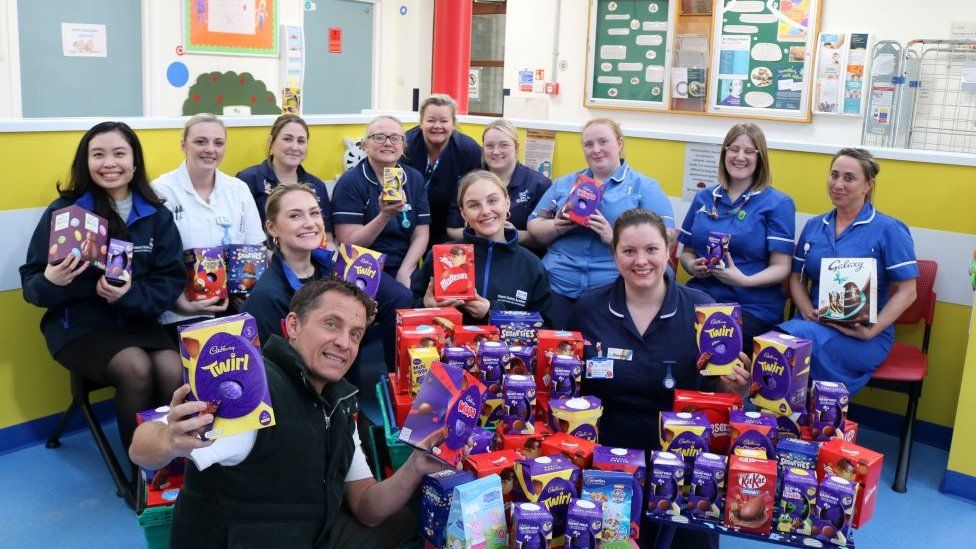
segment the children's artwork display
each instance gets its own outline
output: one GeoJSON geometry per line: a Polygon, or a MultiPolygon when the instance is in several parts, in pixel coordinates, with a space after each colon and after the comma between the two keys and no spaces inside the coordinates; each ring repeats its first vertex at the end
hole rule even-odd
{"type": "Polygon", "coordinates": [[[250,2],[242,2],[234,0],[183,0],[183,51],[187,53],[216,53],[240,55],[271,56],[278,56],[278,0],[254,0],[250,2]]]}

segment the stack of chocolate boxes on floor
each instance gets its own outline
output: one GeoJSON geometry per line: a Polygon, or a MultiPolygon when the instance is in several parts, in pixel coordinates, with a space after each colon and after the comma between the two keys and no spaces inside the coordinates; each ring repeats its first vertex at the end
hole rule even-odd
{"type": "MultiPolygon", "coordinates": [[[[810,342],[774,332],[756,338],[751,396],[759,411],[744,412],[740,395],[676,389],[673,411],[660,413],[660,450],[646,457],[643,450],[605,447],[599,444],[600,399],[580,395],[583,341],[580,333],[544,329],[537,313],[491,311],[488,326],[462,326],[460,313],[452,308],[398,310],[398,363],[388,385],[401,441],[429,451],[452,467],[423,479],[421,533],[429,547],[634,547],[643,515],[665,522],[711,522],[717,532],[742,531],[795,541],[805,537],[840,546],[851,544],[850,528],[862,526],[872,515],[883,456],[855,444],[857,425],[846,418],[848,392],[841,383],[815,381],[808,396],[810,342]]],[[[697,332],[700,349],[699,369],[706,375],[725,375],[740,358],[741,322],[738,304],[719,304],[698,308],[697,332]]]]}

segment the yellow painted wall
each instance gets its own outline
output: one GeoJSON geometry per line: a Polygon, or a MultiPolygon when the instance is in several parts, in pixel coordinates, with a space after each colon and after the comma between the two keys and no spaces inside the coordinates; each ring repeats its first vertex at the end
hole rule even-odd
{"type": "MultiPolygon", "coordinates": [[[[5,350],[0,356],[0,428],[59,412],[68,402],[67,375],[48,355],[37,327],[41,311],[23,302],[20,291],[0,292],[0,348],[5,350]]],[[[954,205],[976,203],[976,187],[958,184],[976,179],[976,168],[884,160],[876,194],[877,207],[913,226],[956,232],[976,233],[976,216],[944,214],[958,209],[954,205]]],[[[82,132],[0,133],[0,165],[7,167],[7,187],[0,197],[0,210],[46,206],[54,197],[54,181],[63,178],[82,132]]],[[[938,303],[931,349],[931,367],[920,404],[919,419],[947,426],[953,426],[962,375],[970,307],[938,303]]],[[[785,151],[770,151],[775,186],[794,197],[799,211],[814,213],[825,211],[831,206],[824,187],[830,155],[785,151]]],[[[636,169],[657,179],[669,196],[679,196],[683,169],[684,143],[663,140],[628,138],[624,150],[629,163],[636,169]]],[[[306,168],[324,179],[332,179],[341,169],[342,137],[360,137],[364,128],[356,126],[313,126],[306,168]]],[[[231,174],[263,158],[267,131],[263,128],[231,128],[223,170],[231,174]]],[[[147,156],[148,169],[153,176],[175,168],[181,160],[178,130],[139,130],[147,156]]],[[[554,160],[555,174],[562,174],[585,165],[577,132],[558,132],[554,160]]],[[[857,402],[899,413],[904,410],[904,397],[885,392],[867,390],[858,395],[857,402]]],[[[898,340],[919,341],[920,331],[898,329],[898,340]]],[[[468,124],[461,129],[480,142],[481,126],[468,124]]],[[[976,398],[976,375],[971,372],[965,387],[976,398]]],[[[970,351],[976,361],[976,351],[970,351]]]]}
{"type": "Polygon", "coordinates": [[[956,413],[956,424],[961,427],[954,429],[947,469],[971,476],[976,478],[976,302],[974,302],[973,313],[968,320],[969,336],[965,361],[965,368],[962,376],[958,407],[956,413]]]}

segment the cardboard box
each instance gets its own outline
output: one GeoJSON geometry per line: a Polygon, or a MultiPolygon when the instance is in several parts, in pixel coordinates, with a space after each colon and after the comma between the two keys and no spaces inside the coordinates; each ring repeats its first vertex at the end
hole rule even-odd
{"type": "Polygon", "coordinates": [[[256,321],[251,315],[244,313],[179,327],[180,352],[184,368],[184,379],[190,386],[191,392],[188,399],[208,402],[207,413],[213,413],[214,421],[203,435],[203,439],[210,440],[276,425],[259,341],[256,321]]]}
{"type": "Polygon", "coordinates": [[[220,247],[196,248],[184,251],[184,263],[187,274],[187,280],[184,293],[188,301],[198,301],[217,297],[220,301],[228,297],[226,264],[224,257],[224,248],[220,247]]]}
{"type": "Polygon", "coordinates": [[[364,247],[339,243],[333,257],[334,264],[333,271],[339,278],[352,283],[375,300],[381,282],[386,255],[364,247]]]}
{"type": "Polygon", "coordinates": [[[585,175],[581,173],[571,189],[567,198],[567,212],[570,220],[585,227],[589,227],[589,216],[596,212],[602,200],[603,190],[603,183],[596,179],[585,175]]]}
{"type": "Polygon", "coordinates": [[[460,299],[465,301],[474,300],[475,294],[474,248],[472,244],[455,244],[434,244],[432,251],[433,277],[433,296],[438,301],[443,301],[451,299],[460,299]]]}
{"type": "Polygon", "coordinates": [[[105,277],[109,284],[116,286],[123,286],[132,280],[132,259],[134,247],[133,243],[112,238],[109,241],[106,259],[105,277]]]}
{"type": "Polygon", "coordinates": [[[551,359],[558,354],[575,356],[578,360],[583,358],[583,352],[584,340],[581,332],[543,329],[538,331],[537,361],[536,376],[537,388],[544,388],[548,392],[551,381],[551,359]]]}
{"type": "Polygon", "coordinates": [[[752,383],[750,394],[754,403],[761,408],[771,411],[780,416],[788,416],[806,411],[808,377],[809,379],[812,342],[772,330],[754,338],[754,357],[752,371],[752,383]]]}
{"type": "Polygon", "coordinates": [[[758,459],[733,455],[729,457],[728,485],[724,519],[725,525],[735,529],[742,530],[762,535],[768,535],[771,530],[777,480],[777,465],[775,459],[758,459]]]}
{"type": "Polygon", "coordinates": [[[701,375],[710,376],[721,376],[731,374],[735,365],[744,366],[740,356],[742,349],[742,324],[741,309],[737,303],[695,305],[696,322],[695,320],[696,338],[699,351],[696,367],[701,375]]]}
{"type": "Polygon", "coordinates": [[[506,519],[499,477],[492,475],[458,486],[454,488],[446,531],[446,546],[458,549],[505,549],[507,536],[506,519]]]}
{"type": "Polygon", "coordinates": [[[742,410],[742,399],[740,395],[733,393],[723,393],[695,391],[676,389],[674,393],[674,412],[699,412],[704,413],[712,428],[709,446],[711,452],[721,454],[727,454],[729,443],[729,415],[732,410],[742,410]]]}
{"type": "Polygon", "coordinates": [[[406,195],[404,189],[406,181],[405,171],[398,165],[393,167],[384,167],[382,176],[383,180],[382,191],[382,201],[385,203],[393,203],[406,201],[406,195]]]}
{"type": "Polygon", "coordinates": [[[514,501],[535,503],[546,506],[553,516],[553,537],[554,541],[563,536],[566,526],[566,514],[570,501],[579,496],[580,469],[562,455],[554,455],[516,461],[515,469],[515,482],[514,501]]]}
{"type": "Polygon", "coordinates": [[[858,484],[853,524],[858,529],[868,522],[873,515],[883,463],[883,455],[836,437],[821,446],[818,459],[817,472],[818,479],[822,481],[826,475],[835,475],[858,484]]]}
{"type": "Polygon", "coordinates": [[[420,535],[436,547],[443,547],[445,543],[445,530],[455,487],[475,480],[475,476],[469,472],[448,469],[427,475],[423,479],[421,485],[421,522],[420,535]]]}
{"type": "Polygon", "coordinates": [[[819,287],[818,306],[821,321],[827,322],[873,324],[877,322],[877,264],[874,258],[821,258],[819,287]]]}
{"type": "Polygon", "coordinates": [[[560,432],[552,435],[543,440],[541,449],[542,455],[551,455],[560,454],[566,457],[575,465],[581,469],[588,469],[592,466],[595,442],[590,440],[584,439],[560,432]]]}
{"type": "Polygon", "coordinates": [[[411,379],[411,364],[408,349],[419,347],[434,347],[440,355],[444,347],[444,331],[437,325],[425,325],[403,326],[396,327],[397,355],[397,362],[396,367],[400,384],[396,389],[397,392],[409,392],[411,379]]]}
{"type": "Polygon", "coordinates": [[[52,264],[58,264],[72,254],[96,267],[104,269],[108,242],[107,221],[103,218],[76,205],[72,205],[52,212],[51,217],[48,262],[52,264]]]}

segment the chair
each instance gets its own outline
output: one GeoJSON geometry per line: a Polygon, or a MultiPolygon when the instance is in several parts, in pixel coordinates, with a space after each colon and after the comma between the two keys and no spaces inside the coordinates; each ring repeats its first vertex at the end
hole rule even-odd
{"type": "Polygon", "coordinates": [[[68,408],[58,422],[45,445],[49,449],[61,447],[60,437],[75,412],[80,408],[84,415],[87,424],[116,486],[118,496],[123,497],[130,508],[135,508],[135,499],[122,468],[107,439],[95,415],[89,399],[89,394],[106,386],[88,379],[75,372],[70,372],[70,381],[72,400],[68,408]]]}
{"type": "Polygon", "coordinates": [[[893,490],[900,493],[905,492],[913,442],[917,410],[923,382],[928,368],[927,356],[936,302],[934,287],[938,266],[937,262],[930,260],[918,260],[920,275],[916,283],[917,298],[914,303],[905,310],[897,320],[895,324],[914,325],[923,319],[926,323],[921,348],[914,345],[895,342],[888,358],[874,371],[867,386],[904,393],[909,397],[902,427],[900,447],[893,490]]]}

